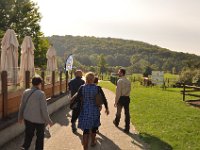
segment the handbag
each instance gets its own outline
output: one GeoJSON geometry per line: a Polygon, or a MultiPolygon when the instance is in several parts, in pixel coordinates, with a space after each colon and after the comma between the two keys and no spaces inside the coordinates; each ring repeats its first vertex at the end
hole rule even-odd
{"type": "Polygon", "coordinates": [[[95,98],[96,105],[99,107],[104,103],[103,100],[104,99],[101,93],[100,92],[100,87],[98,87],[98,91],[95,98]]]}
{"type": "Polygon", "coordinates": [[[70,109],[75,110],[73,109],[81,110],[82,106],[83,97],[80,97],[78,100],[78,92],[80,91],[77,92],[71,97],[70,102],[70,109]]]}

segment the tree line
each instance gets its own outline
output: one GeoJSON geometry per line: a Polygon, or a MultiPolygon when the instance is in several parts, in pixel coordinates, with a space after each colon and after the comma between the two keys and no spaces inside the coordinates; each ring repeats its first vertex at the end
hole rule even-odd
{"type": "Polygon", "coordinates": [[[166,71],[174,73],[180,73],[184,67],[190,67],[200,68],[200,56],[192,54],[171,51],[167,49],[154,45],[138,41],[118,39],[112,38],[103,38],[74,36],[69,35],[63,36],[59,36],[53,35],[55,36],[48,37],[49,41],[55,45],[53,46],[57,49],[57,53],[60,58],[64,60],[68,54],[73,54],[78,65],[82,65],[88,67],[92,67],[99,66],[99,61],[101,54],[104,57],[107,68],[119,66],[126,67],[131,72],[143,73],[148,66],[153,70],[159,70],[166,71]]]}

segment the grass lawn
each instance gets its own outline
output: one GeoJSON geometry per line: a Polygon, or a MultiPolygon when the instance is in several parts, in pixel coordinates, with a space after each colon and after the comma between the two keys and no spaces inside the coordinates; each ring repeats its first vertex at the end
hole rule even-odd
{"type": "MultiPolygon", "coordinates": [[[[184,102],[182,100],[182,96],[180,93],[181,89],[177,89],[169,88],[165,91],[160,88],[156,87],[150,88],[146,88],[135,83],[132,87],[130,109],[132,122],[140,133],[140,137],[150,145],[152,150],[166,150],[170,149],[183,150],[200,150],[200,109],[189,106],[184,102]]],[[[112,91],[115,91],[115,85],[109,82],[100,82],[99,85],[112,91]]]]}

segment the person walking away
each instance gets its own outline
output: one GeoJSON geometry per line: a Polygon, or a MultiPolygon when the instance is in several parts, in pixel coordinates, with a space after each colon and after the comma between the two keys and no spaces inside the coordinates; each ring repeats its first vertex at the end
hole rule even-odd
{"type": "Polygon", "coordinates": [[[130,127],[130,114],[129,109],[130,97],[129,97],[131,89],[131,84],[129,80],[125,77],[126,71],[125,69],[119,69],[118,74],[120,78],[117,82],[116,93],[115,102],[114,106],[117,107],[117,111],[115,119],[113,122],[116,127],[118,127],[120,121],[122,108],[124,108],[125,116],[125,127],[124,131],[125,133],[129,133],[130,127]]]}
{"type": "Polygon", "coordinates": [[[32,88],[30,89],[25,90],[22,96],[18,117],[18,122],[20,123],[24,122],[25,124],[25,136],[23,146],[22,144],[21,149],[25,150],[29,150],[30,145],[36,129],[36,135],[37,137],[35,146],[35,150],[43,150],[44,140],[44,134],[45,124],[49,124],[51,126],[53,125],[52,121],[49,116],[48,110],[47,109],[47,105],[45,93],[41,90],[42,79],[39,77],[33,77],[32,82],[32,88]]]}
{"type": "Polygon", "coordinates": [[[91,146],[95,146],[97,141],[96,140],[96,130],[97,132],[99,125],[100,127],[100,113],[99,108],[96,104],[96,96],[98,92],[98,88],[94,83],[94,77],[95,77],[94,73],[90,72],[86,74],[86,84],[80,87],[77,97],[79,98],[82,97],[82,106],[78,120],[78,128],[80,128],[83,132],[83,138],[82,142],[84,150],[86,150],[88,149],[88,145],[89,135],[91,131],[91,146]]]}
{"type": "MultiPolygon", "coordinates": [[[[81,85],[85,84],[85,82],[86,81],[82,80],[82,72],[81,70],[77,70],[76,72],[75,70],[75,78],[73,79],[68,83],[69,89],[71,92],[71,97],[74,96],[75,93],[77,92],[81,85]]],[[[79,109],[77,108],[73,108],[72,110],[72,114],[71,123],[72,131],[74,134],[77,130],[76,125],[76,120],[78,119],[79,109]]]]}

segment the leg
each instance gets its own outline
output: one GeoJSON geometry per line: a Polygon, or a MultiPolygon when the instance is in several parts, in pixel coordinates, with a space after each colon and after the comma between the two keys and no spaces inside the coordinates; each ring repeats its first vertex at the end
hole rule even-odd
{"type": "Polygon", "coordinates": [[[95,146],[97,142],[96,137],[96,133],[98,129],[98,127],[92,129],[91,140],[92,138],[91,146],[95,146]]]}
{"type": "Polygon", "coordinates": [[[125,114],[125,132],[129,132],[130,126],[130,116],[129,107],[129,103],[130,103],[128,99],[124,106],[125,112],[124,110],[125,114]]]}
{"type": "Polygon", "coordinates": [[[85,129],[83,133],[83,142],[82,142],[84,150],[88,150],[88,147],[89,135],[90,130],[89,129],[85,129]]]}
{"type": "Polygon", "coordinates": [[[72,110],[72,117],[71,121],[72,125],[71,125],[73,133],[74,131],[75,133],[77,129],[76,128],[76,120],[78,119],[78,115],[79,111],[77,109],[73,109],[75,110],[72,110]]]}
{"type": "Polygon", "coordinates": [[[45,124],[36,124],[36,136],[37,136],[35,149],[38,150],[43,150],[44,142],[44,134],[45,124]]]}
{"type": "Polygon", "coordinates": [[[115,120],[112,122],[116,125],[114,126],[118,126],[120,121],[121,116],[122,106],[123,105],[119,104],[117,106],[117,111],[115,120]]]}
{"type": "Polygon", "coordinates": [[[32,139],[34,135],[35,128],[34,124],[26,120],[25,121],[25,136],[24,143],[22,147],[26,150],[28,150],[30,146],[32,139]]]}

